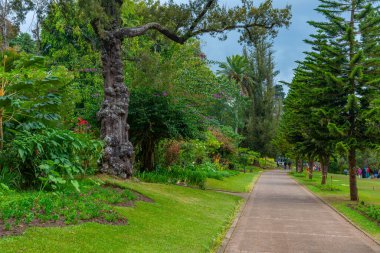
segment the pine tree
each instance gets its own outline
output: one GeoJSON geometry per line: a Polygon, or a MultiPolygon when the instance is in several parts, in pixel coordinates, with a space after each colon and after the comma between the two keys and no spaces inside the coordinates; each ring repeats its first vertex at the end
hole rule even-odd
{"type": "Polygon", "coordinates": [[[321,4],[316,10],[324,15],[327,20],[326,22],[309,22],[320,31],[321,35],[325,37],[327,43],[323,50],[341,57],[338,65],[332,63],[327,65],[323,70],[325,79],[328,80],[328,89],[334,86],[339,88],[343,93],[337,94],[337,102],[334,106],[333,111],[337,117],[330,118],[327,126],[330,133],[341,140],[337,146],[346,148],[348,153],[350,180],[350,194],[351,200],[358,200],[358,196],[356,180],[356,153],[357,149],[364,148],[370,145],[375,139],[373,133],[366,128],[367,121],[365,120],[365,116],[370,108],[369,106],[379,88],[379,81],[374,79],[374,72],[378,71],[378,61],[374,59],[375,52],[372,48],[378,46],[379,36],[379,28],[380,20],[377,14],[379,2],[372,0],[320,0],[321,4]],[[342,98],[344,101],[343,105],[341,102],[342,98]]]}

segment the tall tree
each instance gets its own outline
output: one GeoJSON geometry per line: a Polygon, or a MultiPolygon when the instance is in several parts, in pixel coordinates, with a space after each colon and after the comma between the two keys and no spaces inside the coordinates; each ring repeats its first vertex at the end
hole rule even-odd
{"type": "Polygon", "coordinates": [[[364,50],[363,45],[378,44],[380,33],[380,19],[372,14],[379,11],[379,2],[372,0],[321,0],[321,4],[318,8],[317,11],[324,15],[327,20],[326,22],[309,22],[315,27],[320,30],[328,37],[330,44],[329,46],[330,50],[337,50],[344,58],[341,75],[335,76],[330,72],[325,73],[331,76],[333,81],[345,91],[345,106],[339,108],[340,118],[334,122],[329,123],[329,127],[338,133],[344,134],[342,140],[342,144],[348,149],[348,154],[350,181],[350,194],[351,200],[358,200],[358,196],[356,178],[356,150],[368,146],[375,136],[366,130],[366,121],[364,116],[368,110],[374,93],[379,90],[379,81],[366,79],[369,70],[376,66],[372,63],[377,60],[366,50],[364,50]],[[363,67],[367,64],[367,68],[363,67]]]}
{"type": "MultiPolygon", "coordinates": [[[[96,32],[102,54],[101,58],[103,67],[104,89],[104,101],[98,116],[101,121],[101,135],[105,142],[105,148],[101,171],[125,178],[132,176],[132,163],[133,147],[129,140],[128,131],[129,127],[127,123],[129,92],[124,83],[124,73],[122,57],[122,43],[125,38],[131,38],[144,35],[150,31],[155,31],[175,42],[182,44],[191,38],[206,33],[214,35],[223,35],[225,31],[236,29],[245,29],[253,27],[263,27],[269,29],[274,29],[289,23],[290,8],[280,9],[273,9],[269,0],[257,7],[248,9],[241,6],[228,9],[219,5],[218,0],[196,0],[186,4],[177,5],[171,1],[166,4],[155,3],[147,5],[152,22],[131,26],[124,26],[122,16],[123,0],[78,0],[83,14],[81,18],[89,20],[96,32]]],[[[66,0],[64,5],[73,1],[66,0]]],[[[129,0],[123,4],[132,4],[129,0]]]]}
{"type": "Polygon", "coordinates": [[[247,111],[247,118],[245,130],[247,138],[243,144],[265,155],[272,155],[273,153],[271,141],[274,137],[276,123],[274,122],[275,98],[274,78],[279,72],[275,70],[275,66],[273,56],[271,39],[264,30],[252,34],[248,44],[250,47],[245,53],[249,63],[249,70],[248,74],[250,78],[249,87],[251,105],[247,111]]]}

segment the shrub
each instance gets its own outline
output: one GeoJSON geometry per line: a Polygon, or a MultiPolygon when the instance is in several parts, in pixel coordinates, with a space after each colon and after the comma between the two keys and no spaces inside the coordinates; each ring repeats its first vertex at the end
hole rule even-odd
{"type": "Polygon", "coordinates": [[[362,202],[356,206],[355,209],[361,212],[367,216],[377,221],[378,222],[380,222],[380,206],[368,204],[366,204],[363,202],[362,202]]]}
{"type": "Polygon", "coordinates": [[[19,171],[24,184],[42,187],[43,188],[47,187],[52,189],[56,189],[60,186],[69,182],[77,189],[78,185],[74,178],[76,175],[92,173],[97,165],[97,160],[100,159],[102,152],[102,142],[90,139],[88,135],[77,134],[67,130],[44,129],[39,133],[33,133],[25,131],[17,133],[12,143],[8,144],[5,150],[0,153],[0,159],[4,164],[4,168],[10,171],[19,171]]]}
{"type": "Polygon", "coordinates": [[[184,142],[181,144],[180,151],[179,164],[185,167],[185,166],[189,166],[195,164],[200,164],[209,160],[208,153],[207,145],[205,142],[198,140],[189,140],[191,141],[184,142]]]}
{"type": "Polygon", "coordinates": [[[182,183],[188,185],[192,185],[197,186],[202,189],[205,187],[205,182],[207,178],[206,174],[202,171],[190,170],[177,166],[174,166],[167,169],[158,168],[154,171],[148,172],[142,172],[137,174],[137,177],[146,182],[157,183],[178,184],[182,183]]]}
{"type": "Polygon", "coordinates": [[[223,170],[219,170],[219,168],[216,164],[209,162],[198,165],[190,165],[186,167],[177,166],[173,166],[166,169],[159,168],[154,171],[150,172],[144,172],[137,174],[137,177],[146,182],[159,183],[178,184],[182,184],[198,186],[202,189],[205,187],[205,183],[207,178],[212,178],[216,179],[221,180],[225,177],[233,176],[239,173],[235,171],[223,170]]]}
{"type": "Polygon", "coordinates": [[[184,105],[183,101],[176,101],[171,95],[164,91],[153,90],[147,88],[141,89],[132,90],[131,95],[129,114],[129,122],[131,126],[130,130],[131,134],[131,140],[137,148],[136,156],[142,166],[141,170],[153,170],[154,166],[154,156],[155,150],[159,142],[165,139],[171,138],[175,139],[190,138],[196,137],[201,127],[199,120],[197,115],[193,113],[184,105]]]}

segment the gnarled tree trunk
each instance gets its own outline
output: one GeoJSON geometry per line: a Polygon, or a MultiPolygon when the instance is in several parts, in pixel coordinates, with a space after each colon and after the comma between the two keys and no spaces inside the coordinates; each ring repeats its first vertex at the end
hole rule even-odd
{"type": "Polygon", "coordinates": [[[101,171],[105,173],[118,176],[124,178],[128,178],[132,176],[132,165],[133,147],[128,137],[129,124],[127,124],[129,93],[127,88],[124,83],[123,63],[121,56],[121,39],[115,36],[109,35],[107,39],[102,41],[102,56],[104,87],[104,101],[100,110],[97,115],[101,122],[101,136],[105,143],[104,153],[101,171]]]}

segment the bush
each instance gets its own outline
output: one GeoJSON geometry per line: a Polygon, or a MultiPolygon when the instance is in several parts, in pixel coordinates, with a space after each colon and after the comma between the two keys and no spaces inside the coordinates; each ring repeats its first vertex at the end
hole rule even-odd
{"type": "Polygon", "coordinates": [[[368,204],[366,204],[363,202],[362,202],[356,206],[355,209],[361,212],[365,215],[377,221],[378,222],[380,222],[380,206],[368,204]]]}
{"type": "Polygon", "coordinates": [[[69,182],[76,188],[78,188],[78,183],[74,178],[76,175],[93,173],[97,165],[97,160],[100,159],[102,152],[102,142],[90,139],[88,135],[77,134],[67,130],[46,129],[36,134],[25,131],[16,134],[15,138],[0,154],[0,160],[3,164],[4,168],[9,171],[18,171],[22,179],[22,183],[43,188],[56,189],[69,182]]]}
{"type": "Polygon", "coordinates": [[[191,138],[196,138],[202,128],[197,115],[189,110],[182,101],[178,101],[165,91],[154,90],[147,88],[132,89],[131,96],[129,113],[128,120],[129,118],[131,141],[137,147],[136,152],[136,157],[142,166],[141,170],[146,170],[150,171],[154,169],[154,154],[160,141],[170,138],[176,139],[191,138]]]}
{"type": "Polygon", "coordinates": [[[193,165],[194,164],[200,164],[209,160],[207,144],[205,142],[198,140],[192,140],[188,141],[181,144],[180,149],[179,163],[176,163],[184,167],[193,165]]]}
{"type": "Polygon", "coordinates": [[[205,187],[205,183],[207,178],[213,178],[221,181],[225,177],[229,177],[238,174],[239,172],[227,170],[220,170],[217,164],[209,162],[198,165],[190,165],[186,167],[176,166],[169,167],[168,169],[159,168],[152,172],[144,172],[137,174],[137,177],[146,182],[159,183],[178,184],[182,184],[198,186],[202,189],[205,187]]]}
{"type": "Polygon", "coordinates": [[[182,183],[188,185],[192,185],[197,186],[202,189],[204,189],[207,177],[205,173],[201,171],[188,170],[178,166],[174,166],[167,169],[158,168],[154,171],[150,172],[142,172],[137,174],[138,178],[146,182],[157,183],[178,184],[182,183]]]}

